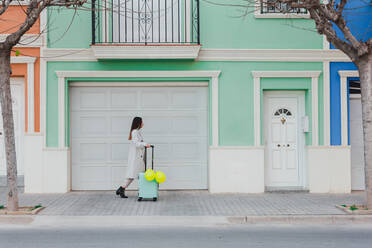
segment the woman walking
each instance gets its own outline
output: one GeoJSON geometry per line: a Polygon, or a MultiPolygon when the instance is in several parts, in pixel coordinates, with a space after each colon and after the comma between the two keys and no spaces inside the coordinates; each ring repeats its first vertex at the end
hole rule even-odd
{"type": "Polygon", "coordinates": [[[128,165],[127,169],[126,182],[124,186],[120,186],[116,191],[116,195],[120,195],[123,198],[129,198],[125,194],[126,189],[133,181],[135,177],[138,177],[138,174],[142,171],[144,171],[144,155],[145,147],[149,148],[151,145],[144,142],[143,137],[140,130],[144,125],[143,121],[141,117],[135,117],[132,122],[130,131],[129,136],[130,143],[128,157],[128,165]]]}

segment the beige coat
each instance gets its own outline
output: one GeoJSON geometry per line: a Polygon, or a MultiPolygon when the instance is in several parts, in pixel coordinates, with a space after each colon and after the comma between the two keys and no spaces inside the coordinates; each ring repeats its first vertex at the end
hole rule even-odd
{"type": "Polygon", "coordinates": [[[140,130],[133,130],[132,133],[132,140],[130,140],[129,150],[128,157],[128,164],[126,178],[128,178],[132,179],[137,178],[139,173],[143,171],[144,171],[144,160],[143,155],[144,157],[145,146],[148,144],[143,141],[143,137],[140,130]]]}

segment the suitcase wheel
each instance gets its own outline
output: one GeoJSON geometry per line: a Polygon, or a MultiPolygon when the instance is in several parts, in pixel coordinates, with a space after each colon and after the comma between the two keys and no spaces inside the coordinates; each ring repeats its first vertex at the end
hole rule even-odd
{"type": "Polygon", "coordinates": [[[155,197],[154,196],[153,201],[157,201],[157,197],[155,197]]]}
{"type": "Polygon", "coordinates": [[[140,197],[139,196],[138,201],[142,201],[142,197],[140,197]]]}

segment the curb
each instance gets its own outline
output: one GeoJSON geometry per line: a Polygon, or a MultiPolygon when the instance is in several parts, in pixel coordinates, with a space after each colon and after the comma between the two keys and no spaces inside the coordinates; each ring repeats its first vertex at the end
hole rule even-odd
{"type": "Polygon", "coordinates": [[[3,224],[9,224],[14,225],[12,224],[19,225],[25,225],[30,224],[34,221],[34,217],[29,215],[28,216],[12,215],[3,215],[1,216],[0,217],[0,226],[3,224]]]}
{"type": "Polygon", "coordinates": [[[16,226],[43,227],[105,227],[136,226],[216,226],[237,225],[266,224],[320,224],[324,225],[329,224],[372,224],[372,215],[293,215],[271,216],[18,216],[14,216],[8,215],[6,216],[0,216],[0,227],[5,227],[8,225],[16,226]]]}
{"type": "Polygon", "coordinates": [[[229,223],[236,224],[372,224],[372,215],[284,215],[282,216],[247,216],[227,217],[229,223]]]}

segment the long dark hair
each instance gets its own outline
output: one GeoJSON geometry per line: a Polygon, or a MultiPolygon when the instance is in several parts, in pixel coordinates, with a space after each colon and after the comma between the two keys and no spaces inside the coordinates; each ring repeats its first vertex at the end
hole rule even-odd
{"type": "Polygon", "coordinates": [[[132,122],[131,129],[130,128],[129,138],[127,139],[132,140],[132,131],[136,129],[140,129],[141,127],[142,122],[142,118],[140,117],[135,117],[132,122]]]}

